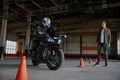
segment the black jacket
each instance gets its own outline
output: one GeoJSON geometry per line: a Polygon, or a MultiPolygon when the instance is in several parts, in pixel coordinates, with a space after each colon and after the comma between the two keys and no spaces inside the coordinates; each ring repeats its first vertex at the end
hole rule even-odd
{"type": "Polygon", "coordinates": [[[38,34],[39,36],[42,32],[44,34],[45,33],[49,34],[50,38],[51,37],[55,36],[55,32],[54,31],[51,27],[47,28],[45,28],[42,24],[41,26],[37,26],[36,29],[37,36],[38,34]]]}

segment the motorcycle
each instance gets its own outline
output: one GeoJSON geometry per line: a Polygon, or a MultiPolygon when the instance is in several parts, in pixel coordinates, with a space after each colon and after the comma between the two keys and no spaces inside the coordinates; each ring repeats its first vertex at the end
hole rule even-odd
{"type": "Polygon", "coordinates": [[[39,37],[38,39],[34,41],[31,53],[32,64],[35,66],[37,66],[41,63],[43,63],[47,64],[48,68],[51,70],[56,70],[60,68],[64,60],[64,55],[63,51],[60,47],[61,39],[63,37],[67,37],[64,35],[59,35],[52,37],[51,38],[48,34],[44,33],[45,34],[41,33],[42,37],[39,37]],[[34,43],[37,42],[37,45],[34,43]],[[44,34],[44,38],[43,36],[44,34]]]}

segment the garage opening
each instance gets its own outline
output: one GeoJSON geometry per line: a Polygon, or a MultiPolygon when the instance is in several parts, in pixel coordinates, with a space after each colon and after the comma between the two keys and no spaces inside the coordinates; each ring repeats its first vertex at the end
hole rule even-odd
{"type": "Polygon", "coordinates": [[[6,45],[6,54],[16,54],[17,48],[17,42],[13,41],[11,41],[7,40],[6,45]]]}

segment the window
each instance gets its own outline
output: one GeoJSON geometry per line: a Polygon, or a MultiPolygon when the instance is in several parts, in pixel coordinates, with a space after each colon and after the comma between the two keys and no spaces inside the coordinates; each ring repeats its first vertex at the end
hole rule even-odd
{"type": "Polygon", "coordinates": [[[16,54],[17,46],[17,42],[7,40],[6,45],[6,53],[9,54],[16,54]]]}

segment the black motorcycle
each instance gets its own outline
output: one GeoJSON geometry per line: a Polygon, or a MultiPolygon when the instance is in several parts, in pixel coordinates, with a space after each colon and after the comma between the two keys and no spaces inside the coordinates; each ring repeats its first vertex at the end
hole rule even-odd
{"type": "Polygon", "coordinates": [[[60,47],[61,39],[63,36],[66,37],[63,35],[59,35],[52,37],[51,37],[47,34],[42,34],[41,33],[42,37],[41,36],[39,37],[35,40],[34,40],[32,48],[33,48],[31,52],[31,56],[32,62],[34,66],[38,66],[40,62],[41,63],[46,63],[49,69],[52,70],[56,70],[60,68],[64,60],[64,54],[61,48],[60,47]]]}

